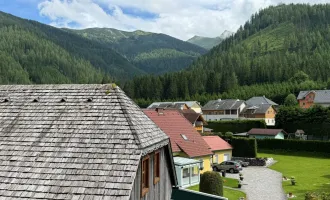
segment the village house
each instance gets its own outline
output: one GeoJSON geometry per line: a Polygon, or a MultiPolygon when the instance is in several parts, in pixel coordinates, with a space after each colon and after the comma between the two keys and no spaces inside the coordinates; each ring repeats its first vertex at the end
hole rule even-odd
{"type": "Polygon", "coordinates": [[[149,108],[147,109],[164,108],[177,108],[182,110],[185,109],[189,109],[193,110],[197,113],[202,113],[202,108],[199,102],[195,101],[182,101],[178,102],[154,102],[146,108],[149,108]]]}
{"type": "Polygon", "coordinates": [[[247,134],[249,138],[264,139],[284,139],[287,134],[283,129],[268,129],[254,128],[247,132],[247,134]]]}
{"type": "Polygon", "coordinates": [[[223,100],[219,99],[217,100],[212,100],[207,103],[202,109],[204,118],[206,121],[210,121],[231,120],[235,120],[239,119],[240,115],[246,106],[245,102],[243,100],[235,99],[229,99],[223,100]]]}
{"type": "Polygon", "coordinates": [[[218,164],[224,161],[228,161],[231,160],[232,156],[232,146],[224,140],[218,136],[203,136],[204,141],[210,146],[210,150],[214,153],[213,158],[213,164],[218,164]]]}
{"type": "MultiPolygon", "coordinates": [[[[212,157],[213,154],[210,148],[199,133],[192,127],[190,122],[184,117],[182,115],[179,111],[175,110],[162,110],[164,109],[149,110],[147,109],[143,112],[160,127],[170,138],[171,145],[174,158],[175,157],[181,157],[194,159],[200,161],[200,166],[201,170],[200,173],[207,171],[211,171],[212,157]]],[[[190,173],[197,173],[197,169],[186,169],[186,176],[190,173]]],[[[180,177],[177,178],[180,179],[180,177]]]]}
{"type": "Polygon", "coordinates": [[[177,110],[189,121],[190,121],[193,126],[199,132],[203,133],[204,131],[204,125],[207,125],[207,123],[204,119],[201,113],[198,113],[194,110],[188,107],[189,106],[185,103],[180,103],[166,102],[160,103],[162,102],[157,102],[152,104],[147,108],[150,109],[154,110],[156,109],[173,110],[177,110]]]}
{"type": "Polygon", "coordinates": [[[253,97],[246,101],[246,106],[241,115],[241,118],[251,119],[255,120],[259,119],[260,120],[264,120],[267,126],[275,126],[275,117],[277,113],[276,108],[279,105],[264,96],[259,96],[261,97],[253,97]]]}
{"type": "Polygon", "coordinates": [[[330,105],[330,90],[312,90],[310,91],[300,91],[300,92],[297,98],[299,105],[302,108],[309,108],[314,105],[320,105],[325,107],[329,107],[330,105]]]}
{"type": "MultiPolygon", "coordinates": [[[[123,91],[114,85],[19,85],[11,86],[0,86],[0,199],[93,199],[126,200],[170,200],[173,186],[178,185],[168,136],[144,114],[136,104],[125,95],[123,91]]],[[[192,156],[200,156],[193,151],[192,156]]],[[[206,150],[205,155],[210,153],[206,150]]]]}

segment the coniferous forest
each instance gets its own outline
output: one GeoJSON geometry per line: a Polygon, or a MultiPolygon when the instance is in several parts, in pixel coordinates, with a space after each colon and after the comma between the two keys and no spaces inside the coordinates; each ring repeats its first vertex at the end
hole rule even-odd
{"type": "Polygon", "coordinates": [[[294,4],[273,6],[265,9],[251,16],[250,20],[240,27],[236,33],[211,50],[207,55],[201,57],[186,70],[180,72],[167,74],[160,76],[150,76],[138,77],[126,83],[124,88],[128,95],[136,99],[141,106],[145,105],[154,100],[163,100],[192,99],[204,102],[212,98],[238,98],[245,99],[255,95],[266,95],[279,103],[283,102],[285,97],[290,93],[295,93],[303,89],[325,89],[330,73],[330,5],[312,5],[301,4],[295,5],[294,4]]]}

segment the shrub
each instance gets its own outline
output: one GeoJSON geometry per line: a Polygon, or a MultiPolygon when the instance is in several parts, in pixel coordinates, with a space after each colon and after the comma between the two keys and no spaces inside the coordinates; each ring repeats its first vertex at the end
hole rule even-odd
{"type": "Polygon", "coordinates": [[[318,193],[306,193],[305,198],[305,200],[330,200],[330,194],[328,193],[316,194],[318,193]]]}
{"type": "Polygon", "coordinates": [[[274,150],[283,150],[300,151],[313,152],[330,153],[330,142],[322,141],[299,140],[290,140],[270,139],[258,139],[257,141],[259,149],[274,150]]]}
{"type": "Polygon", "coordinates": [[[204,172],[201,176],[199,187],[200,188],[200,192],[221,196],[223,196],[223,182],[221,177],[219,173],[210,171],[206,172],[204,172]]]}
{"type": "Polygon", "coordinates": [[[220,132],[224,133],[229,132],[236,133],[247,132],[253,128],[267,128],[267,127],[264,120],[232,120],[228,121],[212,121],[207,123],[209,124],[205,127],[213,129],[214,132],[220,132]]]}
{"type": "Polygon", "coordinates": [[[255,158],[257,155],[257,143],[255,139],[253,138],[243,138],[233,137],[230,142],[233,147],[232,153],[234,157],[242,157],[255,158]]]}

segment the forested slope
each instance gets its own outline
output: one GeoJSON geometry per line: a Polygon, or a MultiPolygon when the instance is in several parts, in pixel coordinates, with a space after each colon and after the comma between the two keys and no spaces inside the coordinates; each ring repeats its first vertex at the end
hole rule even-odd
{"type": "Polygon", "coordinates": [[[31,83],[97,83],[113,81],[110,76],[116,80],[124,80],[134,76],[143,74],[145,73],[137,68],[119,54],[107,46],[100,44],[65,31],[30,20],[26,20],[1,12],[0,13],[0,84],[31,83]]]}
{"type": "MultiPolygon", "coordinates": [[[[290,5],[280,5],[267,8],[254,15],[232,36],[223,41],[221,44],[215,47],[206,55],[201,57],[186,70],[181,72],[168,74],[158,77],[147,76],[143,78],[138,78],[126,84],[125,89],[131,97],[136,98],[151,99],[155,98],[162,99],[186,99],[195,96],[202,96],[213,95],[219,97],[234,93],[238,86],[260,85],[267,84],[273,85],[284,81],[287,88],[291,88],[290,84],[302,85],[305,86],[311,84],[310,88],[324,86],[330,74],[330,5],[304,5],[300,4],[296,5],[290,5]],[[297,82],[291,78],[295,75],[299,76],[299,74],[306,74],[310,77],[306,79],[306,83],[297,82]],[[152,92],[148,87],[143,87],[151,82],[154,83],[152,92]],[[158,91],[155,97],[155,91],[158,91]]],[[[250,87],[244,87],[247,94],[252,94],[249,90],[250,87]]],[[[286,95],[284,92],[278,91],[280,96],[286,95]]],[[[268,94],[272,94],[272,91],[263,90],[268,94]]],[[[295,85],[296,90],[300,90],[295,85]]]]}
{"type": "Polygon", "coordinates": [[[206,53],[207,50],[198,46],[172,37],[164,34],[159,34],[140,31],[129,32],[108,28],[89,28],[91,29],[77,30],[64,29],[75,33],[85,38],[100,42],[100,43],[112,48],[132,62],[137,67],[141,70],[149,74],[162,74],[168,72],[179,71],[189,66],[200,56],[206,53]]]}

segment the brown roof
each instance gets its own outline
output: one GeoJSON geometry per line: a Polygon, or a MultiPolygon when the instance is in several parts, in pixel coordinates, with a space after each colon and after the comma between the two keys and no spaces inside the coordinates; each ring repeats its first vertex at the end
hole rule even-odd
{"type": "Polygon", "coordinates": [[[251,129],[248,133],[248,135],[276,135],[281,132],[285,134],[288,134],[282,129],[266,129],[255,128],[251,129]]]}
{"type": "Polygon", "coordinates": [[[200,113],[196,113],[194,110],[188,109],[184,109],[186,110],[179,110],[185,118],[193,124],[198,120],[198,119],[203,122],[204,125],[207,124],[206,122],[200,113]]]}
{"type": "Polygon", "coordinates": [[[190,157],[196,157],[213,154],[209,148],[210,148],[199,133],[195,129],[192,125],[179,111],[175,110],[159,110],[158,112],[154,110],[144,110],[144,113],[152,120],[169,136],[173,152],[179,152],[183,151],[185,153],[190,157]],[[185,141],[184,137],[188,138],[185,141]]]}

